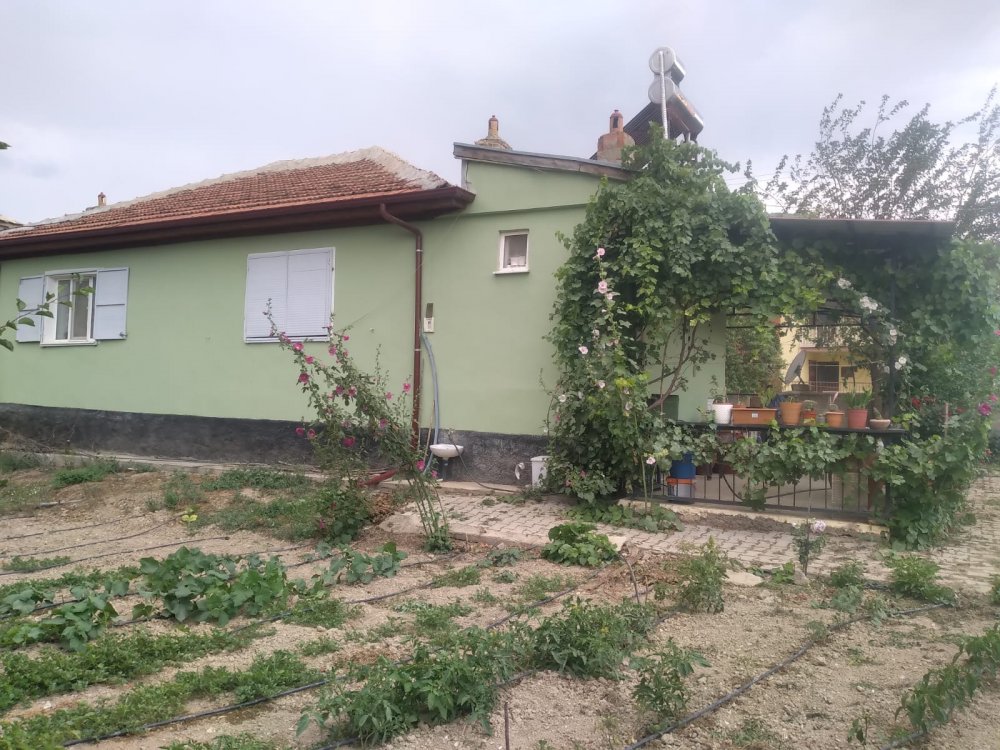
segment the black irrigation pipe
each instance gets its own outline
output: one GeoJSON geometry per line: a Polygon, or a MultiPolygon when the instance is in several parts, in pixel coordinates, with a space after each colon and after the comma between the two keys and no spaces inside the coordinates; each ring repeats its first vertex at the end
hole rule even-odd
{"type": "MultiPolygon", "coordinates": [[[[221,707],[146,724],[130,729],[125,729],[99,736],[72,740],[62,743],[63,747],[94,743],[113,738],[144,732],[177,723],[183,723],[202,718],[221,715],[256,705],[276,700],[280,698],[318,688],[337,681],[336,675],[307,684],[295,687],[275,694],[221,707]]],[[[555,599],[588,583],[610,566],[609,562],[569,589],[533,603],[524,609],[522,613],[555,599]]],[[[487,625],[485,629],[493,629],[517,615],[510,615],[487,625]]],[[[350,738],[328,746],[333,749],[354,742],[358,738],[350,738]]],[[[395,661],[396,665],[404,663],[407,659],[395,661]]]]}
{"type": "MultiPolygon", "coordinates": [[[[706,715],[714,712],[748,691],[755,685],[794,662],[813,646],[821,641],[812,639],[807,641],[789,656],[763,672],[748,680],[733,690],[707,706],[685,717],[672,725],[657,731],[625,747],[624,750],[637,750],[662,737],[685,727],[706,715]]],[[[867,615],[854,617],[832,625],[828,629],[828,633],[834,633],[856,623],[869,619],[867,615]]],[[[891,617],[900,617],[942,607],[948,605],[939,603],[892,613],[891,617]]]]}
{"type": "Polygon", "coordinates": [[[87,542],[51,549],[34,551],[29,553],[25,553],[25,556],[31,557],[85,547],[131,539],[147,534],[162,528],[163,524],[157,524],[139,532],[124,536],[87,542]]]}
{"type": "MultiPolygon", "coordinates": [[[[4,538],[3,541],[6,542],[43,535],[56,534],[114,524],[126,520],[131,520],[147,516],[149,514],[136,514],[136,515],[119,518],[110,521],[62,529],[55,529],[9,537],[4,538]]],[[[39,553],[30,553],[34,555],[39,553]]]]}

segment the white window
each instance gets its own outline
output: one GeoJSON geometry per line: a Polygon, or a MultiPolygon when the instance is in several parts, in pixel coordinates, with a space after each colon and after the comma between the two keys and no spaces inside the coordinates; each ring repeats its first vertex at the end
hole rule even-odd
{"type": "Polygon", "coordinates": [[[30,316],[34,324],[21,324],[17,327],[16,340],[20,342],[39,342],[43,345],[70,345],[93,344],[100,340],[121,339],[126,338],[126,314],[128,279],[128,268],[109,269],[82,269],[48,272],[44,275],[21,278],[17,297],[24,302],[26,311],[37,309],[49,299],[48,310],[52,317],[38,315],[30,316]]]}
{"type": "Polygon", "coordinates": [[[501,231],[499,241],[498,268],[497,273],[516,273],[528,271],[528,230],[501,231]]]}
{"type": "Polygon", "coordinates": [[[283,252],[252,254],[248,256],[244,318],[244,337],[246,342],[267,342],[276,341],[265,313],[269,306],[276,329],[295,340],[327,339],[333,305],[334,273],[334,248],[323,248],[283,252]]]}

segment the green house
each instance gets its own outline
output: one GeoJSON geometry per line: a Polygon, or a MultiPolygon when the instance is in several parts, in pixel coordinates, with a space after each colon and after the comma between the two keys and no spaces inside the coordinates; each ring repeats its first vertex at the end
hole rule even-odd
{"type": "MultiPolygon", "coordinates": [[[[614,162],[511,151],[485,139],[478,145],[455,144],[455,156],[461,160],[462,186],[456,186],[377,147],[323,158],[278,163],[51,220],[0,232],[0,308],[13,314],[17,297],[35,305],[49,292],[67,302],[35,326],[18,327],[14,353],[0,356],[0,425],[52,447],[234,461],[295,461],[309,458],[308,446],[293,430],[307,414],[292,362],[276,345],[263,312],[269,301],[279,327],[321,357],[331,312],[336,329],[350,328],[352,354],[369,363],[377,356],[393,381],[415,383],[422,428],[439,430],[439,441],[465,445],[464,464],[452,466],[451,477],[515,482],[515,467],[544,452],[549,393],[556,380],[546,339],[556,289],[553,275],[567,253],[557,234],[572,232],[601,180],[627,180],[627,173],[614,162]],[[93,295],[73,295],[79,285],[93,286],[93,295]]],[[[707,398],[712,375],[722,382],[722,356],[695,377],[678,405],[680,416],[694,419],[707,398]]],[[[724,331],[716,330],[714,340],[724,350],[724,331]]]]}

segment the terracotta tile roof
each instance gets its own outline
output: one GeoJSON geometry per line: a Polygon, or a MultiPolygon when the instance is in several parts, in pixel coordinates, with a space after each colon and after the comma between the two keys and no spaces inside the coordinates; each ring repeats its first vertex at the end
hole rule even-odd
{"type": "Polygon", "coordinates": [[[76,214],[0,231],[0,246],[6,241],[99,229],[137,227],[147,224],[204,217],[236,216],[246,212],[318,203],[329,204],[345,203],[358,198],[403,195],[453,186],[436,174],[415,167],[388,151],[375,147],[319,158],[276,162],[262,167],[183,186],[132,200],[95,208],[76,214]]]}

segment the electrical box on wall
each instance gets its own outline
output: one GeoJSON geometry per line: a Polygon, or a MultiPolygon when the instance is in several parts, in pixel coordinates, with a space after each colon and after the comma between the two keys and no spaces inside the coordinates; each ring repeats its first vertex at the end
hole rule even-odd
{"type": "Polygon", "coordinates": [[[425,314],[423,322],[423,329],[424,333],[434,333],[434,324],[433,303],[427,303],[425,307],[425,314]]]}

